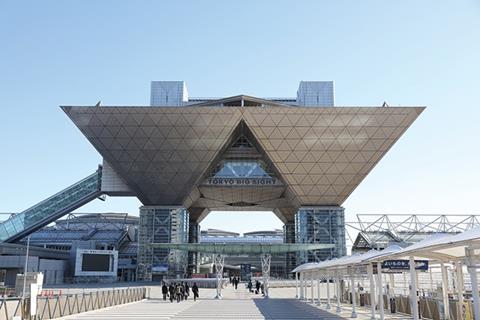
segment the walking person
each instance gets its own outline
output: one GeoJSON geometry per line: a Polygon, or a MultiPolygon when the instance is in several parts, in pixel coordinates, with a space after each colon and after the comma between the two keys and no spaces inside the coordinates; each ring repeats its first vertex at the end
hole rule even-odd
{"type": "Polygon", "coordinates": [[[162,289],[163,300],[166,301],[168,293],[168,288],[165,283],[166,282],[163,282],[162,289]]]}
{"type": "Polygon", "coordinates": [[[170,301],[172,304],[175,297],[175,288],[173,283],[170,283],[169,289],[170,301]]]}
{"type": "Polygon", "coordinates": [[[253,286],[253,285],[251,280],[250,278],[247,286],[250,294],[252,291],[254,290],[252,290],[253,286]]]}
{"type": "Polygon", "coordinates": [[[184,288],[185,300],[187,300],[190,293],[190,288],[187,282],[186,281],[184,288]]]}
{"type": "Polygon", "coordinates": [[[199,289],[196,283],[194,282],[192,287],[192,291],[194,299],[195,302],[196,300],[199,296],[199,289]]]}
{"type": "Polygon", "coordinates": [[[256,285],[255,283],[256,289],[255,294],[258,294],[260,289],[260,285],[261,286],[259,281],[257,279],[256,281],[256,285]]]}
{"type": "Polygon", "coordinates": [[[178,304],[180,302],[182,297],[181,296],[181,287],[180,282],[178,285],[177,283],[175,290],[176,288],[175,294],[176,292],[176,298],[178,304]]]}

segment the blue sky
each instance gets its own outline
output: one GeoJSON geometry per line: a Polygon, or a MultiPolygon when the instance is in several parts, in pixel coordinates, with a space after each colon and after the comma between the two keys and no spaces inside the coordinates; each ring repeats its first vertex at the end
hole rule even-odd
{"type": "MultiPolygon", "coordinates": [[[[100,100],[106,105],[147,105],[149,101],[149,84],[151,80],[186,80],[191,96],[225,96],[243,93],[258,96],[295,96],[299,80],[335,80],[337,105],[380,105],[386,100],[391,106],[424,105],[428,108],[344,204],[349,221],[358,213],[437,213],[456,214],[479,213],[480,101],[480,3],[476,1],[351,1],[1,1],[0,7],[0,212],[19,212],[94,171],[102,159],[60,109],[58,105],[91,105],[100,100]]],[[[280,227],[281,223],[270,215],[253,216],[228,213],[210,215],[201,227],[221,227],[242,232],[254,229],[280,227]]],[[[139,202],[134,199],[110,198],[105,202],[95,201],[81,208],[81,212],[108,211],[138,213],[139,202]]]]}

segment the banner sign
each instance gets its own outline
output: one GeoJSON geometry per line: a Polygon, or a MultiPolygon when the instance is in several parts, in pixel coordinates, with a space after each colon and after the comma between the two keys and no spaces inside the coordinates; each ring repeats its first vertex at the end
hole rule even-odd
{"type": "MultiPolygon", "coordinates": [[[[409,260],[386,260],[382,262],[382,269],[385,269],[395,271],[408,270],[410,269],[410,265],[409,260]]],[[[427,271],[428,269],[428,260],[415,260],[415,268],[416,270],[427,271]]]]}
{"type": "Polygon", "coordinates": [[[281,184],[276,178],[268,177],[261,178],[208,178],[205,183],[208,185],[231,186],[267,186],[281,184]]]}

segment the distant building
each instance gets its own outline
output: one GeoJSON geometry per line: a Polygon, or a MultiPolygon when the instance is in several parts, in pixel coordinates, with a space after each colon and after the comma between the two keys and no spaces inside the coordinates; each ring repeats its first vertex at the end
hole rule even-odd
{"type": "MultiPolygon", "coordinates": [[[[241,235],[238,233],[214,229],[201,230],[201,243],[231,243],[248,245],[253,243],[276,244],[284,243],[284,235],[283,230],[279,229],[273,230],[265,230],[248,232],[241,235]]],[[[240,265],[247,264],[251,266],[253,272],[261,272],[261,263],[259,255],[251,255],[244,254],[240,255],[229,255],[225,256],[225,269],[232,275],[240,275],[240,265]]],[[[284,278],[288,276],[289,271],[286,264],[285,254],[273,254],[271,262],[271,276],[284,278]]],[[[201,266],[207,266],[211,267],[212,261],[211,255],[205,254],[200,254],[200,262],[201,266]]]]}

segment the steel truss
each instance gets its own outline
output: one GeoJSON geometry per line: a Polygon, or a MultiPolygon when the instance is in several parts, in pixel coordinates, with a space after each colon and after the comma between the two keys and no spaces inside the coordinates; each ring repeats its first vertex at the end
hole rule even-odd
{"type": "Polygon", "coordinates": [[[351,246],[355,241],[357,234],[361,233],[364,238],[373,245],[387,234],[393,241],[400,242],[410,242],[416,235],[434,233],[459,233],[480,225],[480,215],[454,215],[432,214],[414,214],[410,215],[404,214],[356,214],[357,221],[349,222],[345,222],[347,243],[351,246]]]}

